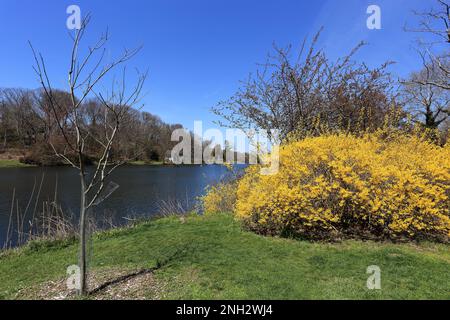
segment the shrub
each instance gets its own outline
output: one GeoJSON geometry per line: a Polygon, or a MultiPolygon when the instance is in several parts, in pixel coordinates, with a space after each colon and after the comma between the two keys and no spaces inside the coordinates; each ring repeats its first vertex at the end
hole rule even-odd
{"type": "Polygon", "coordinates": [[[268,176],[260,175],[259,166],[250,167],[239,183],[237,194],[236,213],[248,228],[263,234],[278,235],[291,234],[309,239],[335,239],[343,237],[357,237],[384,239],[388,238],[393,240],[401,238],[418,239],[430,239],[448,241],[450,236],[450,146],[439,147],[415,135],[374,133],[358,137],[352,135],[336,134],[307,138],[301,141],[285,144],[280,151],[280,170],[276,175],[268,176]]]}
{"type": "Polygon", "coordinates": [[[54,152],[48,144],[42,143],[37,143],[33,145],[24,157],[19,160],[25,164],[43,166],[53,166],[61,164],[61,160],[55,156],[54,152]]]}
{"type": "Polygon", "coordinates": [[[202,203],[204,212],[206,214],[222,213],[229,212],[234,212],[236,200],[237,180],[226,182],[222,182],[214,186],[209,187],[206,195],[201,198],[202,203]]]}
{"type": "MultiPolygon", "coordinates": [[[[59,166],[68,165],[63,159],[55,155],[55,151],[53,149],[49,144],[45,143],[38,142],[31,147],[28,151],[26,155],[20,159],[20,162],[26,164],[30,165],[45,166],[59,166]]],[[[85,156],[84,161],[84,165],[92,165],[94,162],[94,158],[90,156],[85,156]]],[[[74,152],[69,152],[65,155],[71,160],[76,162],[77,156],[74,152]]]]}

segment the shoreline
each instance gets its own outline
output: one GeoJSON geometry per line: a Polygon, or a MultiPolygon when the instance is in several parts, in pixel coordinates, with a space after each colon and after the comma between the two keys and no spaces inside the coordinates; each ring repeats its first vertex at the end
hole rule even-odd
{"type": "MultiPolygon", "coordinates": [[[[12,160],[6,159],[0,159],[0,169],[21,168],[34,168],[55,167],[69,167],[69,165],[57,165],[43,166],[27,164],[23,163],[18,160],[10,159],[12,160]]],[[[162,163],[164,162],[150,162],[138,161],[134,161],[132,162],[128,162],[123,165],[126,166],[171,166],[173,165],[162,163]]]]}
{"type": "MultiPolygon", "coordinates": [[[[66,167],[70,167],[70,165],[63,165],[65,164],[41,166],[37,165],[25,164],[17,160],[0,160],[0,169],[6,169],[29,168],[47,168],[66,167]]],[[[207,164],[181,164],[181,165],[159,162],[131,161],[133,162],[127,162],[122,165],[124,166],[139,167],[143,167],[147,166],[152,167],[185,167],[202,166],[207,164]]],[[[96,166],[94,164],[89,166],[96,166]]]]}
{"type": "Polygon", "coordinates": [[[0,159],[0,169],[9,168],[29,168],[38,167],[38,166],[26,164],[23,163],[18,160],[12,159],[0,159]]]}

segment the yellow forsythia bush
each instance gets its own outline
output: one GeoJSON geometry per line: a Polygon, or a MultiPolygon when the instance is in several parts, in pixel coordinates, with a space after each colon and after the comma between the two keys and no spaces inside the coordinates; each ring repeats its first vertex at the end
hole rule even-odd
{"type": "Polygon", "coordinates": [[[204,213],[208,215],[209,214],[220,213],[233,212],[236,201],[236,197],[237,181],[231,181],[229,182],[223,182],[216,185],[208,188],[208,192],[201,198],[201,202],[203,206],[204,213]]]}
{"type": "Polygon", "coordinates": [[[415,239],[429,239],[448,241],[450,236],[450,146],[440,147],[414,135],[392,134],[387,138],[380,133],[357,137],[349,135],[337,134],[309,138],[282,146],[280,152],[280,169],[277,174],[269,176],[260,175],[260,166],[249,167],[246,173],[239,182],[237,194],[236,214],[250,229],[265,234],[277,235],[290,234],[309,239],[333,239],[356,236],[365,238],[390,239],[406,238],[415,239]]]}

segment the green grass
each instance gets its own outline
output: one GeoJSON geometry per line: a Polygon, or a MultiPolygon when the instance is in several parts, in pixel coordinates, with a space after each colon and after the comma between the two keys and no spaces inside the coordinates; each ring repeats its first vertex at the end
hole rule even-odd
{"type": "Polygon", "coordinates": [[[30,165],[24,164],[22,163],[18,160],[4,160],[0,159],[0,168],[12,168],[29,167],[33,167],[30,165]]]}
{"type": "MultiPolygon", "coordinates": [[[[401,244],[347,241],[335,244],[302,242],[294,240],[262,237],[245,231],[228,215],[219,215],[212,217],[190,217],[183,223],[179,218],[167,218],[142,224],[132,229],[116,230],[97,235],[94,240],[91,270],[104,270],[110,268],[125,270],[154,267],[162,262],[162,267],[155,272],[155,279],[162,291],[160,296],[165,299],[450,299],[450,246],[442,244],[401,244]],[[382,272],[382,291],[369,291],[366,287],[367,275],[366,270],[369,265],[378,265],[382,272]]],[[[77,251],[75,242],[50,244],[35,244],[19,250],[4,253],[0,260],[0,298],[7,299],[15,298],[21,289],[33,287],[51,280],[64,279],[67,266],[76,263],[77,251]]],[[[151,299],[154,291],[149,287],[146,296],[151,299]]]]}

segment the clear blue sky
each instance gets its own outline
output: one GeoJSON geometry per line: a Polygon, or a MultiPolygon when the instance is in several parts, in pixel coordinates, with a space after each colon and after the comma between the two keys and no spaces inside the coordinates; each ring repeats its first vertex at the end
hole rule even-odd
{"type": "Polygon", "coordinates": [[[305,36],[311,36],[323,25],[325,29],[320,45],[333,57],[345,54],[361,40],[369,41],[369,46],[363,49],[357,57],[372,66],[378,65],[387,60],[393,60],[399,62],[391,69],[401,77],[421,66],[411,46],[411,41],[416,35],[403,32],[405,22],[414,19],[410,10],[429,8],[434,2],[430,0],[318,0],[313,1],[261,0],[92,0],[81,1],[49,0],[0,0],[0,87],[37,88],[38,83],[31,67],[33,63],[28,40],[46,57],[55,86],[63,88],[66,80],[70,44],[66,27],[66,8],[72,4],[80,5],[82,13],[92,13],[92,21],[85,43],[91,43],[107,26],[112,36],[110,46],[112,53],[119,53],[121,48],[143,44],[144,48],[138,57],[131,62],[130,66],[149,70],[145,110],[158,115],[167,122],[183,124],[186,128],[192,128],[194,120],[203,120],[208,127],[215,117],[209,111],[210,107],[231,95],[248,73],[255,70],[257,62],[262,62],[274,42],[281,46],[291,43],[297,48],[305,36]],[[366,10],[369,4],[380,5],[382,12],[382,30],[367,30],[366,25],[366,10]]]}

